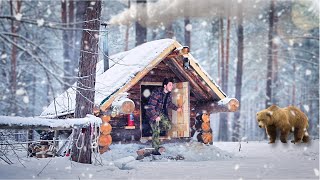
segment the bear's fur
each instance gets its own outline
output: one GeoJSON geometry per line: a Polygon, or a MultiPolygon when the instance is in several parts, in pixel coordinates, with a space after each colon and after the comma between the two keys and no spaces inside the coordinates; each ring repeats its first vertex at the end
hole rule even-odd
{"type": "Polygon", "coordinates": [[[302,111],[296,107],[292,106],[284,107],[286,108],[281,108],[275,105],[273,105],[268,108],[260,111],[256,114],[257,121],[260,128],[265,128],[266,132],[269,137],[269,143],[275,143],[277,135],[277,128],[280,132],[280,139],[282,143],[287,143],[287,138],[290,132],[294,132],[294,138],[293,143],[300,142],[309,142],[309,136],[307,130],[308,126],[308,119],[306,115],[302,111]]]}

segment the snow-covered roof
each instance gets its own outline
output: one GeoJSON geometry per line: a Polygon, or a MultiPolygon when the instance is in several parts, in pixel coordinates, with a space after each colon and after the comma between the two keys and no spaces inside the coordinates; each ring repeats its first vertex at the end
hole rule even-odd
{"type": "MultiPolygon", "coordinates": [[[[131,50],[113,55],[110,58],[110,67],[107,71],[103,73],[103,61],[99,61],[97,65],[96,88],[94,104],[100,104],[104,99],[112,94],[123,86],[139,72],[148,66],[149,63],[155,59],[166,49],[175,42],[175,40],[169,39],[163,39],[149,42],[136,47],[131,50]]],[[[63,93],[56,97],[52,103],[41,113],[40,117],[53,117],[60,116],[68,114],[73,113],[75,108],[76,87],[74,86],[63,93]]]]}
{"type": "MultiPolygon", "coordinates": [[[[170,53],[176,48],[182,47],[177,41],[170,39],[163,39],[145,43],[136,47],[131,50],[113,55],[109,58],[111,66],[106,72],[103,72],[103,61],[98,62],[97,67],[97,72],[95,88],[95,98],[94,103],[99,105],[104,103],[107,101],[113,101],[116,95],[127,90],[137,82],[136,79],[137,74],[150,71],[170,53]]],[[[54,100],[42,113],[39,117],[55,117],[73,113],[75,108],[76,87],[74,86],[58,96],[54,100]]],[[[205,75],[207,79],[207,83],[211,83],[223,96],[226,96],[205,71],[200,66],[190,54],[192,62],[190,63],[205,75]]]]}

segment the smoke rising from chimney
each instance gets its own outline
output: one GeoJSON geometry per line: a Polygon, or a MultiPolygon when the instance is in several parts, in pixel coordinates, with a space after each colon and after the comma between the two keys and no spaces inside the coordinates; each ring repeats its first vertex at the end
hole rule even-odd
{"type": "Polygon", "coordinates": [[[268,7],[270,1],[262,0],[160,0],[155,3],[148,3],[146,7],[139,5],[135,4],[131,4],[130,8],[125,10],[121,13],[117,15],[112,17],[109,23],[115,25],[127,25],[133,22],[137,21],[143,26],[153,27],[161,24],[166,25],[177,19],[187,17],[207,17],[211,18],[218,17],[229,17],[227,16],[235,17],[237,16],[239,3],[241,3],[245,12],[244,16],[258,16],[262,9],[268,7]],[[146,12],[143,8],[147,8],[146,12]]]}
{"type": "MultiPolygon", "coordinates": [[[[109,23],[113,25],[127,25],[137,21],[143,26],[154,27],[161,25],[166,25],[172,22],[177,19],[186,17],[195,18],[201,17],[203,18],[230,17],[236,20],[238,13],[238,8],[241,2],[243,9],[243,16],[246,18],[257,18],[269,10],[270,2],[271,0],[160,0],[154,3],[147,2],[147,7],[141,5],[131,4],[131,7],[116,15],[112,17],[109,23]],[[145,9],[143,8],[147,8],[147,12],[145,9]]],[[[295,0],[293,1],[288,1],[288,3],[295,3],[304,4],[312,9],[313,13],[318,17],[319,9],[319,4],[318,0],[295,0]]],[[[283,1],[277,1],[280,2],[285,2],[283,1]]]]}

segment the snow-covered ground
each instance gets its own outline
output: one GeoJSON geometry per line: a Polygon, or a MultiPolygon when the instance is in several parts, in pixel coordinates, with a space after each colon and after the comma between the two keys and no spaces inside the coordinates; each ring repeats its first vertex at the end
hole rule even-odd
{"type": "Polygon", "coordinates": [[[319,179],[319,140],[314,140],[308,144],[283,144],[279,142],[275,144],[271,145],[266,142],[242,142],[240,147],[240,143],[232,142],[215,142],[210,147],[196,142],[182,143],[170,143],[164,144],[167,150],[162,156],[148,157],[142,160],[134,160],[137,157],[136,150],[146,146],[141,144],[115,144],[111,145],[111,151],[104,153],[101,157],[103,162],[103,166],[99,165],[82,164],[73,162],[66,157],[40,159],[34,158],[22,158],[23,167],[14,154],[9,155],[10,160],[16,162],[10,166],[0,159],[0,178],[9,179],[319,179]],[[173,160],[178,155],[184,156],[185,160],[173,160]]]}

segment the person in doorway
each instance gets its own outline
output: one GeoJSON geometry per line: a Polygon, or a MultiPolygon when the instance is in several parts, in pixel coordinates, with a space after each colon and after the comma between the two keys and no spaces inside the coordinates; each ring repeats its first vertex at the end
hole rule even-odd
{"type": "Polygon", "coordinates": [[[161,130],[162,131],[167,131],[171,129],[171,123],[169,118],[168,111],[169,108],[174,110],[178,112],[182,112],[182,108],[178,107],[174,104],[172,102],[171,92],[173,88],[173,80],[171,79],[165,78],[163,81],[162,87],[154,90],[151,95],[149,99],[148,104],[146,111],[146,115],[148,116],[152,132],[152,146],[155,150],[153,154],[160,155],[159,149],[160,147],[160,141],[159,139],[161,130]]]}

